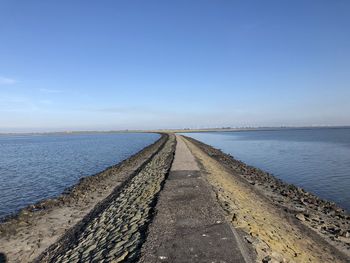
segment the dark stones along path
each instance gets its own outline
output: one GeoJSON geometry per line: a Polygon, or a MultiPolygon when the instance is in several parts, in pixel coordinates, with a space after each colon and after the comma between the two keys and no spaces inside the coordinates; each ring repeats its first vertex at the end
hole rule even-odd
{"type": "Polygon", "coordinates": [[[208,262],[212,263],[217,262],[250,262],[249,257],[245,253],[237,234],[225,220],[223,213],[216,200],[211,188],[201,173],[194,157],[189,150],[181,136],[176,136],[177,142],[174,161],[171,168],[169,176],[161,193],[156,208],[156,215],[152,223],[149,228],[149,233],[145,243],[143,243],[140,262],[148,263],[155,262],[208,262]]]}

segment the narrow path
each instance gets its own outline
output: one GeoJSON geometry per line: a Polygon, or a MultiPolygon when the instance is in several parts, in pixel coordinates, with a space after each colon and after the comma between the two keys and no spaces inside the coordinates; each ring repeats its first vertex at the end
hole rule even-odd
{"type": "Polygon", "coordinates": [[[230,225],[226,223],[221,209],[216,202],[211,189],[200,170],[194,157],[189,150],[181,136],[176,136],[177,142],[174,161],[172,165],[170,173],[163,190],[160,194],[156,208],[157,213],[149,229],[148,237],[142,247],[140,262],[148,263],[155,262],[245,262],[250,261],[242,255],[240,245],[230,225]]]}

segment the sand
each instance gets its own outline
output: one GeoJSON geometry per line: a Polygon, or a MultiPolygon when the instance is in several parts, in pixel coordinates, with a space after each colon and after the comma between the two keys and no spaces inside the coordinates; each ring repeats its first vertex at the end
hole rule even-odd
{"type": "Polygon", "coordinates": [[[219,202],[226,213],[227,220],[230,220],[233,226],[240,229],[246,233],[246,238],[247,242],[254,244],[258,255],[257,262],[261,262],[264,260],[275,260],[271,262],[348,262],[345,256],[338,253],[334,254],[334,248],[327,243],[320,237],[310,231],[304,226],[296,218],[285,212],[279,207],[275,205],[255,190],[248,182],[243,180],[239,175],[229,170],[220,163],[203,152],[199,147],[187,140],[185,141],[193,154],[199,162],[202,170],[207,173],[207,180],[211,184],[219,202]]]}

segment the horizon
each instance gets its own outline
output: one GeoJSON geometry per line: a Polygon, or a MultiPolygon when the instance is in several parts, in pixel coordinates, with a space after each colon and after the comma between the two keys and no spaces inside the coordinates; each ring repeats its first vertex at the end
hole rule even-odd
{"type": "Polygon", "coordinates": [[[173,132],[177,133],[182,132],[197,132],[220,131],[234,132],[247,131],[258,131],[281,130],[291,130],[316,129],[349,129],[350,125],[337,126],[327,125],[322,126],[271,126],[249,127],[214,127],[192,128],[187,128],[161,129],[152,129],[148,130],[136,129],[104,130],[51,130],[44,131],[10,132],[0,132],[0,135],[35,135],[58,134],[73,134],[96,133],[154,133],[173,132]]]}
{"type": "Polygon", "coordinates": [[[4,1],[0,25],[0,133],[29,133],[79,131],[202,129],[221,127],[327,127],[350,126],[350,33],[350,1],[295,1],[285,2],[275,1],[223,1],[219,4],[211,1],[180,1],[174,2],[150,1],[137,3],[108,1],[101,3],[74,2],[62,1],[55,3],[4,1]]]}

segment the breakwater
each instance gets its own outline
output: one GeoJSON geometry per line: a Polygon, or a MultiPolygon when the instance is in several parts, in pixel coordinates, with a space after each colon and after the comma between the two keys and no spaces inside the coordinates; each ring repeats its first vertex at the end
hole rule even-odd
{"type": "Polygon", "coordinates": [[[79,133],[79,134],[5,135],[0,135],[0,219],[17,212],[28,205],[38,202],[42,200],[59,196],[65,189],[78,183],[80,179],[95,174],[128,158],[159,139],[159,134],[141,133],[93,133],[89,134],[79,133]]]}
{"type": "Polygon", "coordinates": [[[186,134],[190,137],[198,140],[219,149],[252,166],[257,167],[272,174],[276,177],[288,183],[301,187],[307,191],[313,193],[321,198],[335,202],[341,207],[350,211],[350,158],[350,128],[342,127],[337,128],[310,128],[259,130],[228,132],[214,132],[192,133],[186,134]]]}
{"type": "Polygon", "coordinates": [[[169,260],[173,262],[189,262],[208,259],[224,259],[229,263],[232,250],[241,262],[348,262],[350,246],[349,215],[333,203],[321,199],[300,188],[287,184],[265,172],[247,165],[216,149],[191,138],[175,136],[171,134],[163,134],[159,140],[120,164],[96,175],[84,179],[62,196],[39,203],[22,210],[19,214],[0,225],[0,253],[7,258],[8,262],[82,262],[87,261],[110,262],[157,262],[169,260]],[[174,153],[177,160],[173,162],[174,153]]]}
{"type": "Polygon", "coordinates": [[[160,151],[154,155],[150,161],[133,177],[126,183],[124,187],[110,196],[101,204],[96,209],[99,210],[89,215],[83,220],[87,222],[68,233],[39,257],[36,262],[89,262],[94,261],[103,262],[112,262],[132,261],[138,258],[138,252],[144,240],[148,224],[150,220],[157,195],[160,191],[172,161],[175,143],[175,138],[171,136],[160,151]]]}
{"type": "Polygon", "coordinates": [[[4,222],[0,224],[0,253],[5,254],[9,262],[30,262],[34,260],[52,245],[53,245],[70,232],[74,232],[89,221],[92,216],[99,212],[102,208],[101,203],[107,204],[113,196],[125,186],[127,182],[141,171],[145,166],[164,146],[168,139],[168,135],[162,135],[160,139],[126,160],[95,175],[86,177],[81,179],[78,184],[66,190],[63,194],[56,198],[48,199],[29,206],[23,209],[15,215],[7,218],[4,222]]]}
{"type": "MultiPolygon", "coordinates": [[[[292,259],[295,253],[294,261],[299,262],[306,260],[313,262],[331,262],[336,259],[331,255],[339,255],[339,262],[346,262],[350,257],[350,215],[334,203],[320,198],[299,187],[286,183],[266,172],[235,159],[230,155],[192,138],[186,136],[187,140],[197,147],[211,159],[216,161],[220,166],[216,173],[220,173],[227,168],[229,180],[216,181],[219,176],[214,176],[212,181],[218,200],[236,227],[244,228],[247,233],[246,239],[250,242],[256,244],[261,249],[260,254],[271,258],[272,251],[271,247],[277,246],[286,256],[289,252],[292,259]],[[301,258],[301,254],[318,254],[322,255],[318,259],[307,256],[301,258]],[[312,249],[317,245],[329,252],[323,253],[322,251],[316,252],[312,249]],[[272,214],[269,223],[267,219],[269,210],[276,210],[272,214]],[[310,242],[298,242],[308,237],[312,237],[310,242]],[[243,195],[241,200],[235,200],[237,196],[243,195]],[[291,241],[290,237],[298,237],[293,241],[291,241]],[[286,224],[278,226],[284,220],[286,224]],[[300,249],[294,247],[299,243],[300,249]],[[271,250],[267,254],[263,251],[271,250]],[[228,187],[230,182],[232,188],[228,187]],[[301,251],[306,248],[304,252],[296,252],[301,251]],[[250,225],[255,225],[255,229],[250,225]]],[[[283,258],[280,254],[275,260],[283,258]]]]}

